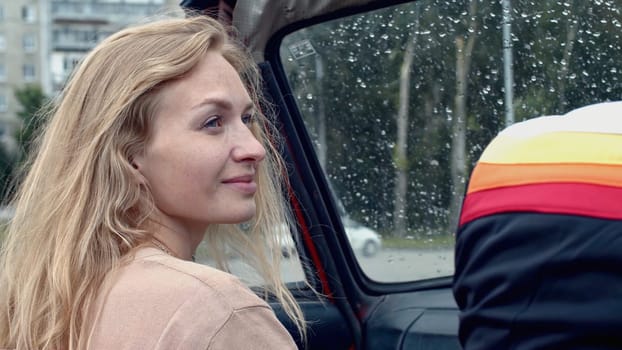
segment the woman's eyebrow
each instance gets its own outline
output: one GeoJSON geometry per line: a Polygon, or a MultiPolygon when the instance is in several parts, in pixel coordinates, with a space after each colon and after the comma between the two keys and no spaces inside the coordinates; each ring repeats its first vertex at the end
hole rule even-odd
{"type": "MultiPolygon", "coordinates": [[[[199,103],[193,106],[190,110],[195,110],[203,107],[207,105],[215,105],[221,108],[226,109],[233,109],[233,104],[228,100],[216,97],[210,97],[203,100],[199,103]]],[[[254,104],[250,101],[245,105],[244,110],[246,111],[254,108],[254,104]]]]}

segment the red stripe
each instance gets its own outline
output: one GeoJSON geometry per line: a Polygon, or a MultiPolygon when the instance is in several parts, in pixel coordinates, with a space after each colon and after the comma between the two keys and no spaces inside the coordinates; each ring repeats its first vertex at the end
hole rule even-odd
{"type": "MultiPolygon", "coordinates": [[[[292,211],[300,228],[300,234],[305,246],[308,250],[313,267],[317,273],[317,276],[322,287],[322,294],[325,295],[330,302],[334,302],[334,297],[328,279],[326,272],[324,268],[318,252],[312,239],[308,224],[307,224],[299,202],[291,185],[290,181],[286,180],[285,183],[290,202],[292,207],[292,211]]],[[[289,139],[282,127],[278,130],[284,135],[284,139],[291,154],[294,155],[295,153],[290,151],[293,149],[289,139]]],[[[300,259],[304,271],[306,271],[306,259],[300,259]]],[[[298,171],[300,171],[297,162],[293,162],[298,171]]],[[[284,171],[283,175],[287,179],[287,171],[284,171]]],[[[270,138],[270,142],[274,145],[273,138],[270,138]]]]}
{"type": "MultiPolygon", "coordinates": [[[[324,269],[318,252],[313,241],[308,227],[298,201],[293,193],[292,187],[288,186],[288,190],[290,193],[290,200],[292,204],[294,213],[301,230],[301,235],[304,243],[308,250],[311,260],[313,263],[322,286],[322,293],[331,301],[333,301],[333,296],[326,273],[324,269]]],[[[304,263],[301,258],[301,263],[304,263]]]]}
{"type": "Polygon", "coordinates": [[[484,216],[510,212],[533,212],[576,215],[608,219],[615,219],[622,220],[622,188],[609,186],[578,183],[544,183],[505,187],[475,192],[467,195],[463,205],[460,221],[460,226],[484,216]]]}
{"type": "MultiPolygon", "coordinates": [[[[322,287],[322,294],[325,295],[330,302],[334,302],[334,298],[332,290],[329,283],[327,275],[316,247],[311,236],[308,224],[307,224],[301,208],[300,204],[295,195],[295,193],[289,181],[285,181],[290,202],[297,222],[300,228],[300,233],[305,246],[308,250],[313,267],[317,273],[317,276],[322,287]]],[[[290,152],[293,156],[296,152],[291,152],[293,148],[282,127],[278,130],[284,135],[284,139],[290,152]]],[[[302,268],[306,271],[306,260],[300,259],[301,264],[303,264],[302,268]]],[[[298,171],[300,171],[297,162],[293,162],[298,171]]],[[[287,170],[282,176],[288,177],[287,170]]]]}

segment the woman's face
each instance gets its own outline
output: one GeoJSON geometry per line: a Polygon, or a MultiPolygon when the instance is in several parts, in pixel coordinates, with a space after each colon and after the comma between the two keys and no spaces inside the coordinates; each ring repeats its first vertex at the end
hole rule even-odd
{"type": "Polygon", "coordinates": [[[254,113],[253,104],[235,69],[217,52],[210,51],[191,73],[166,86],[160,94],[159,106],[155,115],[151,138],[143,154],[134,158],[134,163],[145,182],[149,185],[158,211],[158,220],[174,229],[203,233],[208,224],[237,223],[249,220],[256,212],[254,197],[257,187],[255,180],[257,165],[265,158],[265,150],[250,130],[254,113]]]}

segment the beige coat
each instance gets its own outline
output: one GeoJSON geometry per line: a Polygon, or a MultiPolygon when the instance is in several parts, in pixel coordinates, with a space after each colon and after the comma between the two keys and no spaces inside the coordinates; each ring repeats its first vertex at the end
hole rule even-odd
{"type": "Polygon", "coordinates": [[[297,349],[289,334],[277,319],[269,306],[232,275],[206,266],[174,258],[154,248],[144,248],[137,251],[135,259],[128,265],[124,267],[112,278],[108,293],[98,298],[98,309],[93,315],[92,326],[86,345],[79,347],[89,349],[189,349],[297,349]]]}

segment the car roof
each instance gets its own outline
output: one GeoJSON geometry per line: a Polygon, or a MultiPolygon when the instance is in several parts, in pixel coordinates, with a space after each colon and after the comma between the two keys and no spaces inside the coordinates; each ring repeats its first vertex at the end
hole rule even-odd
{"type": "Polygon", "coordinates": [[[241,38],[251,51],[257,63],[263,61],[263,53],[270,38],[278,31],[292,24],[313,19],[313,18],[372,4],[386,4],[387,0],[236,0],[184,0],[181,4],[185,8],[202,9],[217,6],[223,2],[230,6],[234,6],[232,24],[237,30],[241,38]]]}

